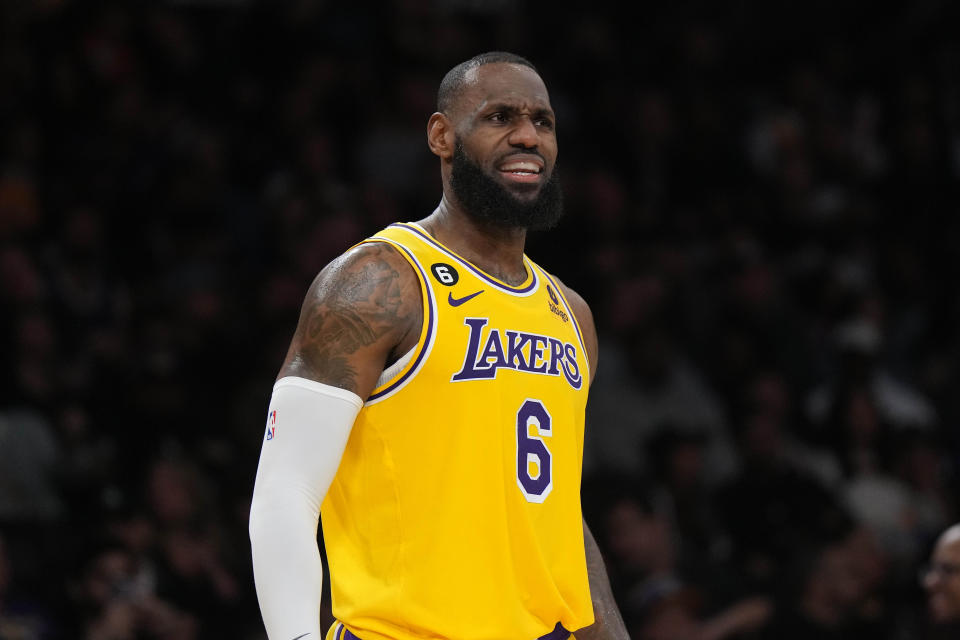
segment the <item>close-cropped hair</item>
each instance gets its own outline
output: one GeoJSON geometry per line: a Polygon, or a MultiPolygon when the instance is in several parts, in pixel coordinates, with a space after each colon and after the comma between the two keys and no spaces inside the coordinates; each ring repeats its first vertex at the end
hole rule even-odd
{"type": "Polygon", "coordinates": [[[495,51],[480,54],[455,66],[447,72],[440,84],[437,96],[437,110],[445,114],[465,87],[467,73],[471,70],[487,64],[500,63],[509,63],[522,65],[527,67],[539,74],[538,70],[530,61],[516,54],[500,51],[495,51]]]}

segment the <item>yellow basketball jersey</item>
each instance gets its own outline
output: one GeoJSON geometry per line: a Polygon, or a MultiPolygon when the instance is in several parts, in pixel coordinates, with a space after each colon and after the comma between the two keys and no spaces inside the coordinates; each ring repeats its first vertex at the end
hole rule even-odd
{"type": "Polygon", "coordinates": [[[385,376],[367,400],[354,425],[340,465],[321,510],[331,583],[333,614],[361,640],[407,640],[431,638],[466,640],[533,640],[552,631],[558,623],[572,631],[594,622],[583,542],[580,490],[584,419],[589,377],[587,357],[577,321],[554,279],[524,256],[528,279],[519,286],[508,286],[449,250],[415,224],[394,224],[364,242],[388,242],[410,262],[420,281],[423,301],[423,326],[419,342],[399,370],[385,376]]]}

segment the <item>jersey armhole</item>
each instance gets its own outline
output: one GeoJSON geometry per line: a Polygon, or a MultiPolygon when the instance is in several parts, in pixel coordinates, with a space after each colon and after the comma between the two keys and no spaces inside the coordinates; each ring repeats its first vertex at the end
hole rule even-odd
{"type": "Polygon", "coordinates": [[[586,365],[586,379],[589,384],[593,364],[590,360],[590,356],[583,337],[583,333],[578,320],[576,314],[567,299],[562,289],[554,278],[548,272],[538,265],[534,266],[540,271],[546,281],[550,283],[555,291],[572,321],[584,358],[586,365]]]}
{"type": "Polygon", "coordinates": [[[423,308],[423,320],[420,335],[415,346],[394,363],[385,369],[378,380],[377,385],[366,400],[364,404],[372,404],[385,399],[397,392],[414,378],[421,368],[432,348],[436,332],[437,316],[435,296],[422,266],[410,250],[400,243],[392,239],[380,236],[373,236],[358,244],[383,243],[391,245],[411,266],[419,281],[423,308]]]}

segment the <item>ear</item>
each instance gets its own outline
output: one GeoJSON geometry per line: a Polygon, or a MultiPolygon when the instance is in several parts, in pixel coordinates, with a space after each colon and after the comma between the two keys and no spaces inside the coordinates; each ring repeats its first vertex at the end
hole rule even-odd
{"type": "Polygon", "coordinates": [[[454,153],[455,139],[453,124],[448,116],[439,112],[435,112],[429,117],[427,128],[427,139],[430,150],[436,155],[442,159],[448,159],[452,157],[454,153]]]}

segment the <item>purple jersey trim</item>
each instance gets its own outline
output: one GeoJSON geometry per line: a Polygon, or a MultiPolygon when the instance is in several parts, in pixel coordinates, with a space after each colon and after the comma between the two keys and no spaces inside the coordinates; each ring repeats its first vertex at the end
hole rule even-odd
{"type": "Polygon", "coordinates": [[[404,223],[392,223],[390,227],[399,227],[416,234],[460,264],[470,270],[477,276],[489,283],[506,292],[517,295],[528,295],[536,289],[538,284],[538,278],[536,274],[536,270],[532,268],[529,260],[524,255],[524,263],[531,275],[531,281],[528,285],[521,287],[512,287],[490,276],[466,260],[462,258],[445,247],[428,234],[415,225],[404,223]]]}
{"type": "Polygon", "coordinates": [[[430,285],[426,275],[420,264],[410,251],[395,241],[374,236],[370,241],[387,242],[405,253],[420,273],[423,283],[423,289],[427,298],[427,328],[423,345],[412,364],[401,377],[368,397],[366,403],[383,399],[403,385],[417,373],[431,348],[434,337],[435,315],[435,305],[430,285]]]}

